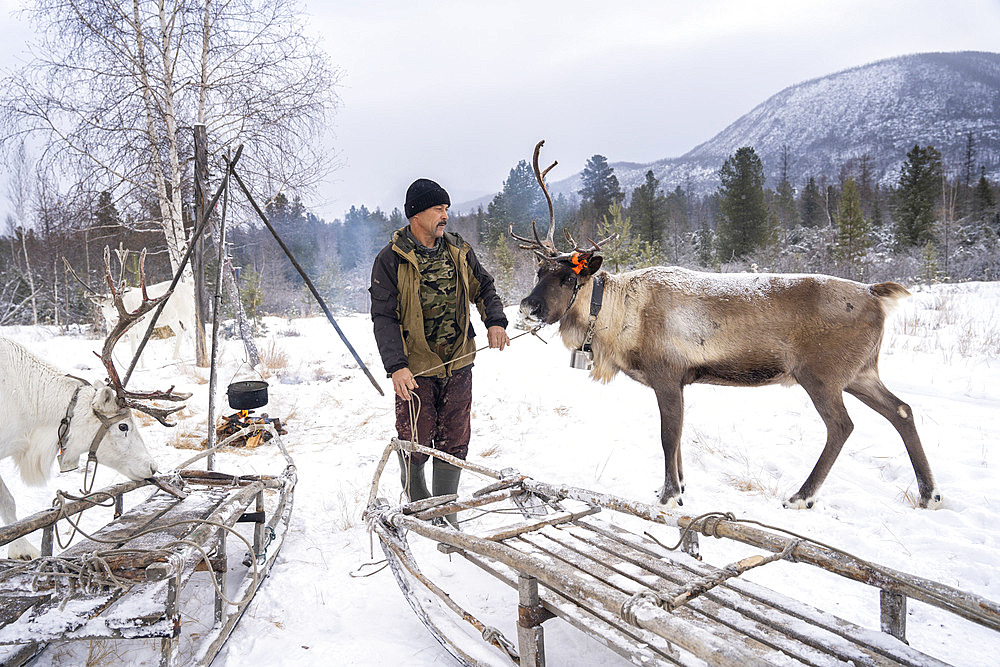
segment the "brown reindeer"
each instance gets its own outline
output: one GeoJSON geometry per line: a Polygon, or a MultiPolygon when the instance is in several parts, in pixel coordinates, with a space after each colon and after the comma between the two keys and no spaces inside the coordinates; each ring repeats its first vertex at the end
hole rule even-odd
{"type": "Polygon", "coordinates": [[[545,242],[534,232],[534,240],[510,234],[538,256],[537,283],[519,307],[527,325],[558,323],[566,346],[592,356],[592,378],[608,383],[619,371],[654,390],[661,417],[661,438],[666,470],[659,501],[671,507],[682,504],[683,476],[680,447],[684,386],[701,383],[746,387],[797,383],[804,388],[827,427],[827,441],[816,465],[800,489],[784,503],[786,507],[809,508],[854,426],[843,403],[843,392],[849,393],[887,419],[901,435],[916,474],[920,506],[936,508],[942,502],[916,430],[911,408],[882,385],[877,365],[886,314],[909,291],[893,281],[869,285],[822,275],[711,274],[674,267],[656,267],[616,274],[601,271],[600,241],[582,249],[567,235],[576,250],[560,254],[552,244],[552,202],[538,165],[539,141],[533,159],[536,177],[550,203],[550,228],[545,242]]]}

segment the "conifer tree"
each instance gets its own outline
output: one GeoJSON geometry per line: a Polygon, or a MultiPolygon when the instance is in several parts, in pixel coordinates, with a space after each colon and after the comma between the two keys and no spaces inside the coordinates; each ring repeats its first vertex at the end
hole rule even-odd
{"type": "Polygon", "coordinates": [[[617,238],[606,246],[602,246],[602,253],[606,265],[612,266],[615,272],[623,269],[644,267],[654,265],[659,254],[657,244],[648,242],[637,235],[631,221],[630,217],[624,214],[624,207],[619,201],[613,201],[609,207],[608,213],[603,217],[598,229],[599,236],[607,237],[617,233],[617,238]]]}
{"type": "Polygon", "coordinates": [[[510,172],[501,192],[488,204],[486,234],[479,240],[490,247],[496,247],[499,239],[506,237],[509,225],[513,224],[517,233],[530,235],[530,225],[533,220],[539,220],[543,214],[547,217],[547,208],[541,191],[536,182],[533,171],[525,160],[521,160],[510,172]]]}
{"type": "Polygon", "coordinates": [[[844,184],[836,220],[837,226],[837,235],[835,249],[836,256],[852,269],[853,277],[861,278],[862,270],[862,261],[871,243],[871,228],[869,223],[863,216],[858,188],[854,180],[849,177],[844,184]]]}
{"type": "Polygon", "coordinates": [[[895,235],[897,244],[903,248],[925,245],[934,239],[935,208],[939,197],[942,171],[941,153],[931,146],[924,148],[917,145],[906,155],[906,160],[901,168],[896,196],[895,217],[895,235]]]}
{"type": "Polygon", "coordinates": [[[650,242],[659,242],[662,238],[667,219],[666,199],[652,170],[646,172],[644,183],[633,190],[630,204],[628,210],[636,236],[650,242]]]}
{"type": "Polygon", "coordinates": [[[664,243],[670,250],[670,261],[679,263],[682,249],[691,230],[688,194],[678,185],[674,191],[666,196],[667,228],[664,243]]]}
{"type": "Polygon", "coordinates": [[[713,233],[708,224],[707,219],[703,219],[696,235],[697,251],[697,256],[699,264],[704,267],[712,266],[714,259],[713,253],[714,243],[713,233]]]}
{"type": "Polygon", "coordinates": [[[581,177],[582,186],[578,193],[582,198],[585,205],[591,206],[595,214],[600,217],[609,211],[612,202],[620,202],[624,200],[624,193],[621,189],[613,168],[607,163],[607,158],[596,153],[587,161],[581,177]]]}
{"type": "Polygon", "coordinates": [[[825,205],[823,197],[817,184],[814,177],[810,177],[803,191],[800,199],[801,215],[802,222],[804,226],[814,228],[824,226],[826,221],[825,209],[825,205]]]}
{"type": "Polygon", "coordinates": [[[794,189],[789,181],[790,158],[787,145],[781,145],[781,174],[779,183],[775,192],[774,203],[775,211],[782,229],[786,232],[800,224],[800,218],[795,202],[794,189]]]}
{"type": "Polygon", "coordinates": [[[764,179],[763,165],[752,147],[742,147],[727,159],[720,171],[719,205],[720,211],[716,242],[720,259],[726,262],[729,258],[745,256],[766,243],[768,228],[768,212],[763,191],[764,179]]]}
{"type": "Polygon", "coordinates": [[[996,206],[996,201],[990,184],[985,173],[985,167],[981,167],[981,176],[973,191],[972,198],[972,210],[974,215],[981,219],[985,218],[995,210],[996,206]]]}

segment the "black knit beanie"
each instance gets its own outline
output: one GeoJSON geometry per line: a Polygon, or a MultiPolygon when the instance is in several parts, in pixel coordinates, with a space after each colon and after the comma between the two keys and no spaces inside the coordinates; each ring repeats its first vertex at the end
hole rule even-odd
{"type": "Polygon", "coordinates": [[[404,207],[404,215],[408,219],[429,208],[442,204],[451,205],[448,193],[437,183],[428,179],[417,179],[407,189],[404,207]]]}

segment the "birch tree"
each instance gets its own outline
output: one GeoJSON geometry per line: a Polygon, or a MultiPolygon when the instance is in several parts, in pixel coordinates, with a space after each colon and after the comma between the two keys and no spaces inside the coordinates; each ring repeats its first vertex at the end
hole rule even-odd
{"type": "MultiPolygon", "coordinates": [[[[8,197],[13,207],[13,217],[7,221],[11,232],[11,238],[18,237],[20,241],[20,252],[23,256],[25,270],[22,278],[28,286],[33,325],[37,325],[39,320],[35,284],[28,250],[27,239],[29,227],[28,216],[30,201],[33,194],[32,180],[30,176],[31,168],[30,162],[24,142],[19,142],[13,154],[13,160],[8,187],[8,197]]],[[[19,256],[12,253],[14,260],[13,267],[17,268],[19,256]]]]}
{"type": "Polygon", "coordinates": [[[245,143],[240,166],[244,179],[266,194],[288,188],[308,192],[334,165],[323,153],[322,131],[337,102],[334,90],[338,75],[316,43],[305,36],[296,4],[291,0],[33,0],[25,11],[39,32],[28,64],[0,85],[0,118],[7,140],[30,135],[42,149],[42,160],[68,171],[71,164],[88,172],[83,180],[115,194],[116,201],[131,208],[128,218],[141,223],[151,218],[162,227],[174,273],[185,251],[184,202],[191,189],[191,128],[196,122],[207,125],[211,156],[245,143]]]}

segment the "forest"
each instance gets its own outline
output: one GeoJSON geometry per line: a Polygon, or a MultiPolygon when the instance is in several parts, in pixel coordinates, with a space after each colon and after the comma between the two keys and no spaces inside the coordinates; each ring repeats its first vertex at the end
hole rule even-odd
{"type": "MultiPolygon", "coordinates": [[[[946,169],[935,147],[915,145],[907,154],[897,182],[886,188],[872,180],[865,157],[843,166],[835,182],[820,175],[795,186],[784,179],[773,188],[765,185],[761,161],[752,147],[741,147],[719,167],[719,188],[705,196],[687,192],[682,184],[660,183],[650,170],[641,186],[624,193],[606,157],[594,154],[584,166],[579,192],[553,198],[557,247],[569,250],[566,232],[579,242],[619,235],[603,249],[606,269],[617,272],[663,263],[705,270],[820,273],[869,282],[893,279],[907,284],[997,279],[1000,226],[997,187],[972,160],[957,174],[946,169]]],[[[21,204],[28,227],[9,215],[0,242],[0,324],[67,324],[93,322],[97,315],[88,291],[74,273],[98,292],[104,291],[103,247],[147,248],[147,283],[171,278],[162,228],[120,214],[109,191],[89,196],[59,197],[44,182],[21,204]]],[[[359,203],[331,222],[312,214],[301,199],[279,192],[263,206],[268,219],[333,309],[366,312],[370,266],[375,254],[406,221],[398,208],[388,213],[359,203]]],[[[544,232],[549,222],[548,204],[528,162],[520,161],[487,206],[451,216],[448,228],[468,240],[494,276],[504,304],[517,303],[533,282],[533,254],[519,250],[506,231],[511,224],[518,235],[530,235],[532,221],[544,232]]],[[[307,315],[317,307],[302,280],[262,222],[234,195],[228,214],[227,251],[238,272],[241,303],[257,323],[265,315],[307,315]]],[[[206,262],[209,290],[216,271],[206,262]]],[[[969,154],[974,157],[974,138],[969,135],[969,154]]],[[[187,232],[192,228],[191,215],[184,215],[187,232]]],[[[129,283],[139,280],[133,263],[129,283]]]]}

